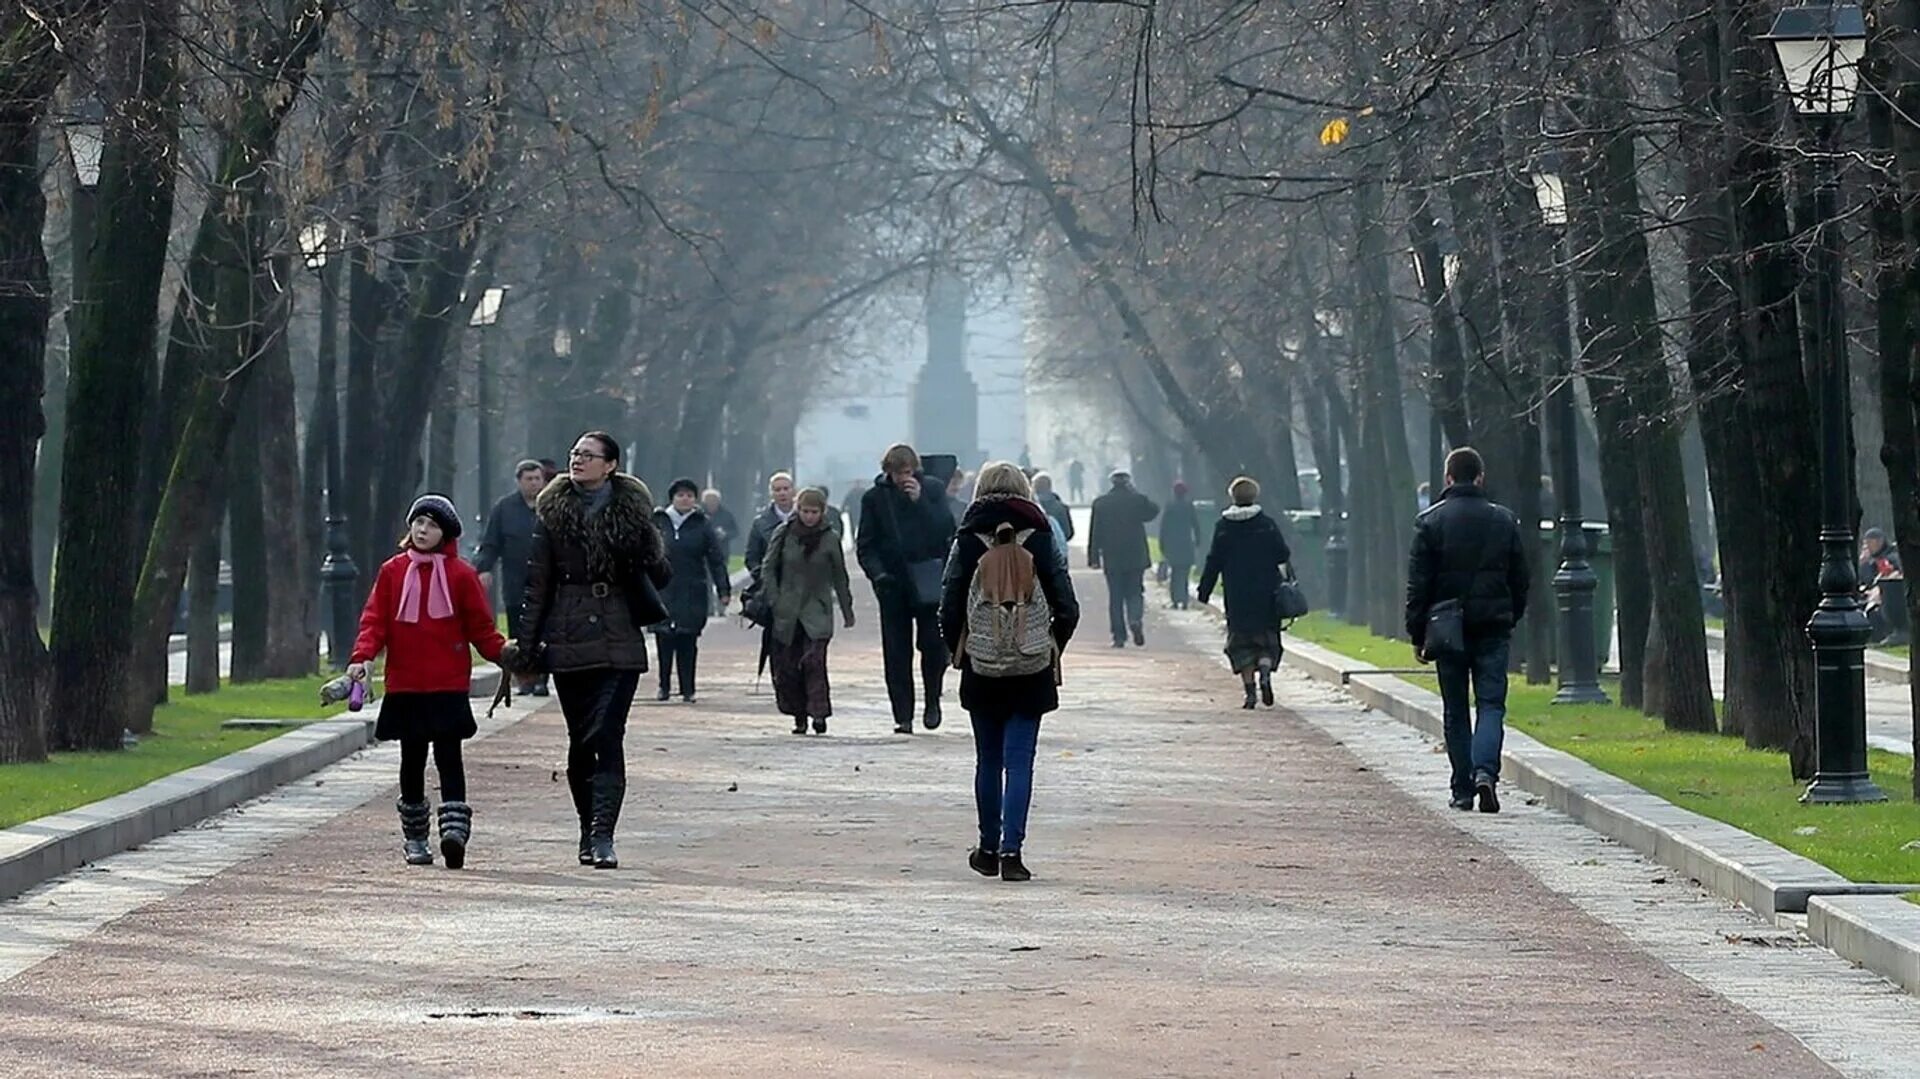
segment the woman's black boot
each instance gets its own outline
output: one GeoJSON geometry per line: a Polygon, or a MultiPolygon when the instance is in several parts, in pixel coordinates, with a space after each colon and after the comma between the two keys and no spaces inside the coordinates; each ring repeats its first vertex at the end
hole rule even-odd
{"type": "Polygon", "coordinates": [[[470,839],[472,814],[470,804],[463,802],[447,802],[440,805],[438,814],[441,852],[449,869],[463,869],[466,848],[470,839]]]}
{"type": "Polygon", "coordinates": [[[1243,709],[1251,710],[1257,707],[1257,691],[1255,685],[1251,682],[1243,683],[1244,693],[1243,709]]]}
{"type": "Polygon", "coordinates": [[[1259,674],[1259,692],[1262,703],[1269,707],[1275,705],[1275,699],[1271,679],[1271,671],[1262,669],[1259,674]]]}
{"type": "Polygon", "coordinates": [[[400,801],[395,804],[402,820],[405,862],[410,865],[432,865],[434,858],[428,842],[431,824],[431,808],[426,802],[414,803],[400,801]]]}
{"type": "Polygon", "coordinates": [[[807,717],[803,715],[793,716],[794,726],[792,733],[796,735],[803,735],[807,733],[808,725],[807,717]]]}
{"type": "Polygon", "coordinates": [[[600,869],[616,869],[619,863],[613,844],[613,837],[624,796],[625,781],[623,776],[604,774],[593,777],[593,817],[590,840],[590,850],[594,867],[600,869]]]}

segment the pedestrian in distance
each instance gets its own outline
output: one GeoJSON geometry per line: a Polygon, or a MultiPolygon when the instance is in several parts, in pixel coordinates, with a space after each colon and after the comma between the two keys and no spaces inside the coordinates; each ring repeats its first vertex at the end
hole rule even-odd
{"type": "Polygon", "coordinates": [[[980,843],[969,853],[969,866],[980,874],[1014,882],[1031,879],[1023,856],[1041,717],[1059,708],[1060,658],[1079,622],[1079,608],[1066,564],[1053,552],[1056,534],[1046,513],[1034,502],[1031,485],[1018,465],[998,460],[984,466],[944,570],[940,619],[943,639],[961,673],[960,699],[972,722],[976,752],[975,793],[980,843]]]}
{"type": "MultiPolygon", "coordinates": [[[[517,639],[522,614],[527,562],[530,556],[535,523],[534,504],[549,478],[539,460],[528,459],[520,461],[515,470],[516,491],[498,499],[490,511],[473,565],[489,598],[493,597],[494,575],[497,569],[509,639],[517,639]]],[[[524,681],[517,679],[516,689],[523,694],[543,697],[548,695],[548,683],[543,675],[524,681]]]]}
{"type": "Polygon", "coordinates": [[[724,504],[721,492],[711,488],[702,492],[700,502],[703,510],[721,543],[723,557],[730,562],[740,531],[735,515],[724,504]]]}
{"type": "Polygon", "coordinates": [[[768,481],[769,503],[754,519],[750,525],[744,560],[745,567],[758,581],[767,546],[773,531],[790,519],[794,512],[797,489],[793,476],[784,470],[772,474],[768,481]]]}
{"type": "Polygon", "coordinates": [[[1258,504],[1260,488],[1255,479],[1237,477],[1227,488],[1231,503],[1216,524],[1199,586],[1199,598],[1204,605],[1223,579],[1228,633],[1225,651],[1233,669],[1241,678],[1244,694],[1243,708],[1252,709],[1256,706],[1256,677],[1258,698],[1270,708],[1275,702],[1270,676],[1282,658],[1281,619],[1277,602],[1282,567],[1290,561],[1290,551],[1277,521],[1258,504]]]}
{"type": "Polygon", "coordinates": [[[1060,526],[1059,530],[1069,542],[1076,533],[1070,509],[1067,504],[1055,491],[1052,476],[1042,470],[1031,477],[1036,503],[1060,526]]]}
{"type": "Polygon", "coordinates": [[[863,497],[855,545],[858,562],[871,583],[879,606],[885,678],[896,734],[913,734],[915,691],[912,666],[916,643],[919,650],[924,707],[922,722],[926,730],[938,729],[942,721],[941,700],[948,654],[940,629],[941,576],[954,532],[954,521],[946,502],[946,485],[924,473],[918,453],[906,444],[894,444],[882,455],[881,471],[863,497]]]}
{"type": "Polygon", "coordinates": [[[1068,481],[1070,497],[1073,503],[1084,503],[1085,466],[1080,460],[1074,459],[1068,465],[1068,481]]]}
{"type": "Polygon", "coordinates": [[[1114,648],[1125,648],[1130,631],[1134,645],[1144,647],[1144,574],[1153,566],[1145,527],[1159,515],[1159,506],[1132,486],[1131,474],[1122,469],[1111,473],[1111,489],[1093,501],[1089,531],[1088,550],[1089,566],[1104,571],[1108,593],[1110,630],[1114,648]]]}
{"type": "Polygon", "coordinates": [[[645,628],[668,617],[658,590],[670,584],[671,572],[653,514],[652,494],[641,480],[619,471],[621,447],[610,435],[596,430],[580,436],[570,453],[568,474],[548,485],[536,502],[537,526],[529,565],[519,650],[529,664],[551,672],[568,731],[568,785],[580,824],[578,862],[607,870],[619,866],[613,840],[625,793],[624,733],[640,676],[649,669],[645,628]]]}
{"type": "Polygon", "coordinates": [[[698,642],[709,618],[711,593],[717,591],[721,608],[730,602],[731,587],[721,540],[698,502],[700,489],[694,481],[682,477],[669,486],[669,504],[655,511],[654,522],[665,544],[672,577],[662,595],[668,617],[653,627],[658,646],[659,678],[658,701],[668,701],[677,675],[681,700],[693,704],[697,695],[698,642]]]}
{"type": "Polygon", "coordinates": [[[857,534],[860,520],[860,509],[863,497],[867,489],[865,481],[857,480],[850,484],[840,506],[846,535],[857,534]]]}
{"type": "Polygon", "coordinates": [[[471,833],[472,810],[467,798],[461,743],[478,733],[469,698],[472,674],[470,647],[490,661],[514,664],[476,571],[457,555],[461,520],[450,499],[427,493],[413,502],[399,552],[381,565],[362,615],[347,674],[355,681],[367,681],[372,661],[385,652],[385,695],[376,723],[375,738],[401,742],[399,813],[407,865],[433,864],[428,838],[432,814],[425,793],[425,765],[430,748],[442,788],[438,819],[441,852],[449,869],[462,869],[471,833]]]}
{"type": "Polygon", "coordinates": [[[1409,559],[1405,611],[1406,627],[1420,662],[1436,664],[1443,703],[1443,733],[1451,768],[1451,807],[1464,811],[1477,807],[1486,814],[1500,811],[1497,790],[1504,732],[1510,635],[1525,610],[1530,582],[1528,560],[1515,514],[1488,499],[1484,491],[1485,463],[1472,447],[1459,447],[1449,453],[1444,466],[1446,485],[1437,502],[1417,517],[1409,559]]]}
{"type": "Polygon", "coordinates": [[[1168,565],[1171,606],[1175,609],[1188,609],[1191,573],[1196,561],[1201,534],[1199,518],[1187,485],[1177,481],[1172,488],[1172,498],[1161,519],[1160,538],[1162,559],[1168,565]]]}
{"type": "Polygon", "coordinates": [[[966,486],[970,478],[964,469],[956,469],[948,479],[946,487],[947,505],[956,528],[962,518],[969,501],[965,494],[966,486]]]}
{"type": "Polygon", "coordinates": [[[809,719],[814,733],[825,735],[832,712],[827,655],[833,633],[836,604],[845,628],[856,625],[852,594],[840,535],[832,529],[827,516],[829,505],[824,492],[812,487],[798,494],[794,516],[774,531],[763,566],[764,584],[774,614],[769,630],[773,644],[771,663],[777,708],[792,719],[796,736],[807,732],[809,719]]]}

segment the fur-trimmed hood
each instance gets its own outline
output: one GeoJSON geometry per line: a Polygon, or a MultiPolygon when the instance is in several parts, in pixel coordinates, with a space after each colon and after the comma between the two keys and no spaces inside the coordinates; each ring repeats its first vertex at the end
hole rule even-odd
{"type": "Polygon", "coordinates": [[[1229,521],[1241,521],[1251,519],[1262,514],[1264,509],[1256,503],[1251,505],[1230,507],[1221,512],[1222,518],[1229,521]]]}
{"type": "Polygon", "coordinates": [[[536,500],[535,515],[554,543],[582,545],[586,553],[588,570],[596,580],[616,581],[624,579],[622,572],[662,563],[665,558],[663,541],[653,518],[654,504],[649,489],[639,478],[618,472],[608,479],[613,491],[605,508],[590,518],[586,512],[586,494],[578,489],[570,477],[562,474],[549,483],[536,500]]]}

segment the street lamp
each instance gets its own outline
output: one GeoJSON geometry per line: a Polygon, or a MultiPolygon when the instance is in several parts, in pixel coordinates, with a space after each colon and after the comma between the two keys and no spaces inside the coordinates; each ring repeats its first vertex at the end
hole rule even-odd
{"type": "MultiPolygon", "coordinates": [[[[1344,474],[1337,459],[1339,452],[1339,438],[1336,430],[1330,440],[1336,461],[1320,463],[1322,491],[1322,517],[1326,524],[1324,555],[1328,580],[1328,609],[1335,617],[1344,617],[1347,609],[1349,548],[1345,532],[1344,489],[1349,484],[1328,485],[1329,474],[1344,474]]],[[[1338,339],[1344,336],[1344,322],[1339,311],[1330,307],[1316,310],[1315,319],[1319,332],[1329,339],[1338,339]]],[[[1327,393],[1335,392],[1330,386],[1327,393]]]]}
{"type": "Polygon", "coordinates": [[[315,222],[300,229],[297,239],[305,267],[315,275],[320,288],[319,332],[316,395],[324,461],[326,497],[325,543],[327,549],[320,568],[321,583],[328,598],[329,621],[328,638],[329,664],[335,670],[345,670],[356,638],[359,609],[357,590],[358,569],[350,553],[350,542],[344,505],[344,487],[337,369],[338,263],[331,258],[332,230],[328,224],[315,222]]]}
{"type": "Polygon", "coordinates": [[[1853,108],[1866,41],[1864,18],[1858,5],[1830,3],[1783,8],[1766,36],[1779,61],[1787,94],[1815,144],[1810,160],[1814,169],[1815,299],[1808,313],[1816,322],[1818,342],[1822,509],[1820,586],[1822,597],[1806,628],[1815,657],[1816,772],[1801,801],[1822,804],[1884,801],[1886,796],[1868,776],[1865,721],[1864,650],[1871,632],[1858,591],[1851,512],[1854,499],[1849,453],[1851,414],[1842,292],[1842,261],[1837,216],[1839,180],[1836,147],[1838,128],[1853,108]]]}
{"type": "Polygon", "coordinates": [[[494,380],[494,334],[491,329],[497,324],[508,286],[492,286],[484,290],[470,317],[469,325],[482,331],[477,369],[476,461],[478,476],[476,483],[477,507],[480,513],[488,512],[487,493],[489,483],[493,482],[493,414],[496,407],[494,380]]]}
{"type": "MultiPolygon", "coordinates": [[[[1553,581],[1560,626],[1558,688],[1552,704],[1608,703],[1608,698],[1599,683],[1593,604],[1598,582],[1590,563],[1581,506],[1572,348],[1565,279],[1557,269],[1547,275],[1548,302],[1545,318],[1552,341],[1555,369],[1550,376],[1555,474],[1558,502],[1559,563],[1553,581]]],[[[1570,221],[1564,180],[1554,159],[1542,158],[1530,175],[1543,222],[1553,235],[1556,263],[1566,263],[1566,227],[1570,221]]]]}

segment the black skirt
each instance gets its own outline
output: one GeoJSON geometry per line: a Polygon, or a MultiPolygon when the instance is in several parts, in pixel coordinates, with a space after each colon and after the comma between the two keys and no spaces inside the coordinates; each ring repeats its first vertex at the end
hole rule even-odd
{"type": "Polygon", "coordinates": [[[478,733],[468,694],[457,692],[400,692],[389,694],[381,700],[374,737],[381,741],[411,739],[434,741],[451,738],[468,739],[478,733]]]}

